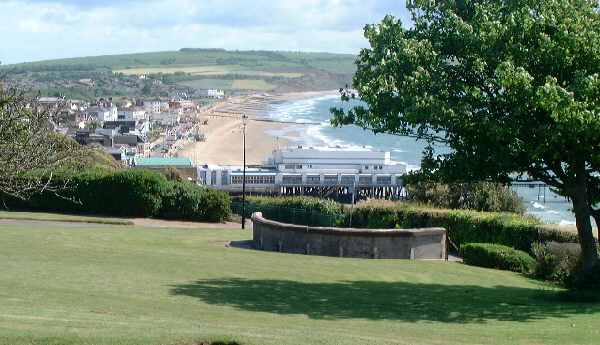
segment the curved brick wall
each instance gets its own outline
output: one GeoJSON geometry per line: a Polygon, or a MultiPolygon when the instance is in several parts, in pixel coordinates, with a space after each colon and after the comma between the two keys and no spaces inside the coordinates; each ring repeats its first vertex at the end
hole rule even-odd
{"type": "Polygon", "coordinates": [[[310,227],[281,223],[263,218],[261,212],[252,214],[253,228],[253,241],[255,248],[261,250],[314,255],[359,258],[390,259],[446,259],[446,230],[442,228],[404,229],[385,229],[381,230],[337,228],[310,227]]]}

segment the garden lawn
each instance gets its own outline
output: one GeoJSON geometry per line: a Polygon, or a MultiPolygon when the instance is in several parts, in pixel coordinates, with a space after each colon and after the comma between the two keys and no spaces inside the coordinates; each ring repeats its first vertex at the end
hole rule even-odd
{"type": "Polygon", "coordinates": [[[599,339],[600,305],[558,303],[552,289],[513,273],[465,266],[459,263],[345,259],[273,253],[226,247],[229,240],[248,240],[252,234],[235,230],[162,230],[106,225],[0,221],[0,344],[132,344],[188,344],[195,340],[212,339],[233,339],[245,344],[487,344],[597,344],[599,339]]]}

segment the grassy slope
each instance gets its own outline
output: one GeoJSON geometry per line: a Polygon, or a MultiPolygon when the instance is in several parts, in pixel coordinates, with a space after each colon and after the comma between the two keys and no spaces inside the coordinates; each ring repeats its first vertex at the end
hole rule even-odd
{"type": "Polygon", "coordinates": [[[356,56],[347,54],[278,52],[262,51],[216,51],[203,50],[190,52],[172,51],[131,54],[96,56],[43,61],[30,63],[4,66],[7,68],[18,67],[65,66],[95,66],[115,70],[146,67],[162,67],[167,68],[172,65],[183,66],[205,66],[218,65],[237,68],[238,66],[251,67],[255,70],[271,70],[278,69],[284,71],[292,71],[296,69],[319,69],[334,73],[352,73],[355,69],[354,60],[356,56]]]}
{"type": "Polygon", "coordinates": [[[170,81],[180,88],[209,84],[209,88],[216,88],[221,83],[209,81],[220,80],[228,84],[224,89],[262,91],[273,90],[281,92],[337,89],[351,83],[352,76],[356,68],[354,55],[343,54],[286,52],[268,51],[244,51],[188,50],[73,58],[0,66],[0,73],[4,71],[17,78],[21,78],[26,85],[33,83],[34,88],[42,89],[44,94],[54,94],[58,92],[77,98],[88,99],[101,95],[116,97],[126,95],[133,97],[139,92],[131,81],[113,81],[112,71],[131,75],[159,73],[172,74],[179,72],[186,73],[186,81],[170,81]],[[75,84],[64,85],[66,80],[78,80],[82,78],[90,78],[98,81],[97,86],[91,89],[75,84]]]}
{"type": "Polygon", "coordinates": [[[590,344],[597,343],[600,306],[566,304],[540,299],[552,295],[550,290],[540,290],[539,284],[512,273],[470,267],[455,263],[356,260],[270,253],[225,247],[226,241],[248,239],[250,234],[237,231],[156,230],[88,225],[66,226],[56,225],[4,225],[0,230],[0,344],[168,344],[196,339],[230,336],[250,344],[590,344]]]}

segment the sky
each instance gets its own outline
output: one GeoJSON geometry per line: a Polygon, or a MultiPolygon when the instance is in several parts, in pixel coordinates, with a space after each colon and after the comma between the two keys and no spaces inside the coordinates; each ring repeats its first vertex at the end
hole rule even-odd
{"type": "Polygon", "coordinates": [[[388,13],[409,22],[404,0],[152,0],[0,0],[0,36],[2,40],[0,47],[0,61],[5,64],[58,58],[155,51],[176,50],[184,47],[237,49],[242,50],[276,50],[356,53],[368,44],[363,36],[363,25],[378,22],[388,13]]]}

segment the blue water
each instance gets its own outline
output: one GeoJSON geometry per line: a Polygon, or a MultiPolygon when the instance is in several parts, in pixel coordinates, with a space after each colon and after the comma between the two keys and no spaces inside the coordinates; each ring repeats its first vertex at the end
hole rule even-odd
{"type": "MultiPolygon", "coordinates": [[[[330,125],[330,107],[348,107],[347,103],[341,102],[338,95],[333,95],[308,99],[286,102],[272,105],[268,115],[274,119],[299,123],[319,123],[320,125],[306,125],[298,137],[298,126],[275,131],[269,134],[290,140],[296,145],[319,147],[332,147],[339,146],[344,148],[386,151],[390,152],[393,160],[406,163],[409,169],[419,169],[422,153],[426,144],[412,138],[381,134],[376,135],[369,131],[353,126],[347,126],[340,128],[335,128],[330,125]]],[[[570,225],[575,223],[575,219],[570,209],[571,205],[563,198],[547,190],[544,197],[544,191],[537,188],[518,188],[517,191],[523,199],[528,213],[549,224],[555,224],[570,225]]],[[[437,147],[436,152],[441,153],[448,149],[444,147],[437,147]]]]}

